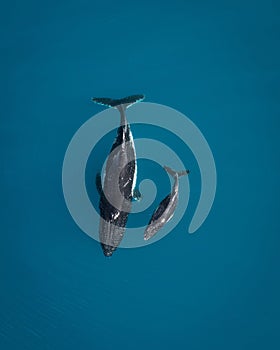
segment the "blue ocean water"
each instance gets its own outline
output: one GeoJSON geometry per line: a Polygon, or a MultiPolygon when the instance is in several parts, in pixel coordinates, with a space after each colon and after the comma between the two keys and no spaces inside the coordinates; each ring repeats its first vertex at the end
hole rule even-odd
{"type": "MultiPolygon", "coordinates": [[[[1,5],[1,167],[0,322],[0,350],[19,349],[155,349],[280,349],[279,204],[279,97],[280,51],[279,3],[275,1],[190,1],[176,0],[172,2],[148,1],[56,1],[40,2],[18,0],[1,5]],[[144,93],[147,101],[168,105],[180,111],[193,120],[207,138],[214,155],[218,176],[217,194],[211,213],[201,228],[193,235],[186,234],[186,227],[190,221],[200,192],[199,171],[191,154],[186,151],[185,160],[192,168],[190,209],[175,230],[157,243],[139,249],[119,249],[110,260],[105,258],[98,243],[83,233],[71,218],[64,201],[61,182],[62,163],[67,146],[74,133],[85,121],[103,109],[89,101],[92,96],[121,97],[135,93],[144,93]]],[[[185,153],[184,145],[157,130],[149,129],[151,137],[164,137],[166,143],[172,142],[179,153],[185,153]]],[[[149,164],[141,164],[143,177],[147,175],[149,164]]],[[[141,127],[134,129],[135,137],[141,137],[141,127]]]]}

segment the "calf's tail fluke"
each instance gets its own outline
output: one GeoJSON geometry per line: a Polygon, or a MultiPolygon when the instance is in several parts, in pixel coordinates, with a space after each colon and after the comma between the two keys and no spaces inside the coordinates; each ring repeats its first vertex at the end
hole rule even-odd
{"type": "Polygon", "coordinates": [[[169,174],[173,177],[178,176],[178,177],[183,176],[189,174],[189,170],[177,171],[173,170],[169,167],[168,166],[164,166],[164,168],[167,172],[169,174]]]}
{"type": "Polygon", "coordinates": [[[145,97],[144,95],[140,94],[138,95],[133,95],[129,96],[119,99],[115,99],[104,97],[96,98],[98,97],[93,97],[92,100],[93,102],[109,107],[116,107],[120,105],[125,105],[126,108],[137,102],[138,102],[142,101],[145,97]]]}

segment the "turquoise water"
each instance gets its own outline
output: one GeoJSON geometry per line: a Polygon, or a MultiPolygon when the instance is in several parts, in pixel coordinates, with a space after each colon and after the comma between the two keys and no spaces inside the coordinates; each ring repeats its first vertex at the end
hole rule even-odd
{"type": "MultiPolygon", "coordinates": [[[[157,347],[161,349],[278,349],[280,345],[279,332],[280,293],[279,260],[279,94],[280,55],[279,44],[279,4],[275,1],[177,1],[163,3],[155,1],[128,2],[62,1],[37,2],[29,0],[2,4],[1,17],[1,220],[0,269],[1,273],[0,350],[21,349],[153,349],[157,347]],[[88,119],[103,109],[89,101],[92,96],[121,97],[136,93],[144,93],[147,101],[168,105],[184,113],[195,122],[207,139],[214,154],[218,176],[217,194],[212,211],[202,227],[194,235],[188,235],[185,230],[191,219],[200,193],[199,171],[191,153],[172,136],[156,128],[144,131],[152,137],[162,139],[179,153],[191,170],[191,196],[187,214],[174,231],[157,243],[139,249],[119,249],[110,260],[105,258],[98,243],[87,236],[76,226],[65,205],[61,183],[62,162],[68,143],[77,129],[88,119]]],[[[168,191],[165,177],[156,183],[160,187],[159,199],[168,191]]],[[[142,161],[139,177],[146,178],[151,165],[142,161]]],[[[141,126],[133,130],[135,137],[142,137],[141,126]]],[[[94,204],[96,191],[92,187],[89,191],[94,204]]],[[[155,165],[153,174],[160,170],[155,165]]]]}

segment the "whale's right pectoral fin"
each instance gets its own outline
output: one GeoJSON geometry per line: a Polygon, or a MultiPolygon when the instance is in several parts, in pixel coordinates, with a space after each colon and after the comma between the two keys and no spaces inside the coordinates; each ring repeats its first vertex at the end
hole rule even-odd
{"type": "Polygon", "coordinates": [[[142,199],[142,195],[139,190],[140,189],[134,189],[133,192],[133,200],[138,201],[140,201],[142,199]]]}
{"type": "Polygon", "coordinates": [[[102,183],[101,174],[99,171],[96,175],[96,177],[95,181],[97,190],[100,196],[101,196],[103,191],[102,187],[102,183]]]}

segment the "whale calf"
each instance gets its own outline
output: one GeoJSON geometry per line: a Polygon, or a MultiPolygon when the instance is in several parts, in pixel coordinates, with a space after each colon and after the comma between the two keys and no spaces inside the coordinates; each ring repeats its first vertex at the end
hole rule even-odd
{"type": "Polygon", "coordinates": [[[174,178],[174,182],[171,193],[166,196],[161,202],[157,208],[154,212],[145,230],[144,235],[144,240],[148,240],[154,236],[173,216],[177,205],[179,196],[178,192],[179,188],[179,177],[188,174],[189,170],[180,171],[180,172],[173,170],[165,165],[164,168],[167,172],[169,174],[174,178]]]}
{"type": "Polygon", "coordinates": [[[128,216],[131,210],[132,202],[132,198],[139,199],[140,195],[139,191],[135,189],[137,170],[136,155],[133,136],[126,118],[126,109],[135,103],[143,100],[145,95],[133,95],[121,99],[101,98],[92,98],[93,102],[110,107],[116,108],[120,113],[120,125],[117,131],[117,135],[110,151],[106,164],[103,186],[100,172],[96,177],[96,186],[100,196],[99,205],[100,214],[99,237],[103,252],[106,257],[110,257],[120,244],[124,234],[128,216]]]}

